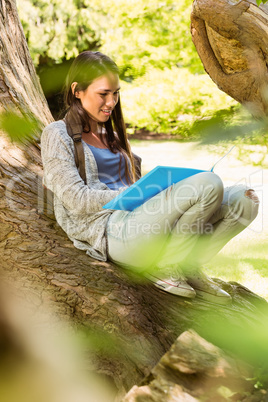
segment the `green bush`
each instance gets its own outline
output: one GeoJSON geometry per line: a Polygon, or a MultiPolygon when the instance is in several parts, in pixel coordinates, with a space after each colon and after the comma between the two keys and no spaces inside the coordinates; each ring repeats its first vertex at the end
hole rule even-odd
{"type": "Polygon", "coordinates": [[[192,126],[195,121],[212,115],[217,111],[221,109],[226,109],[237,104],[233,99],[218,89],[217,87],[206,74],[192,74],[188,69],[184,68],[173,67],[161,70],[153,68],[149,68],[145,75],[136,79],[131,83],[123,82],[121,95],[125,119],[130,128],[129,132],[133,131],[133,128],[144,129],[158,133],[179,134],[184,137],[188,137],[192,126]]]}

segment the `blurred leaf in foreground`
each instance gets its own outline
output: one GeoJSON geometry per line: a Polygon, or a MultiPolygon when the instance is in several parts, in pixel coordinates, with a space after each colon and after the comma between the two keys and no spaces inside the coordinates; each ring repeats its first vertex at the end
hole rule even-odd
{"type": "Polygon", "coordinates": [[[11,140],[18,143],[24,143],[28,141],[31,141],[37,138],[37,134],[41,129],[39,121],[33,116],[20,115],[16,112],[12,111],[3,111],[0,116],[0,130],[1,130],[8,134],[11,140]]]}
{"type": "Polygon", "coordinates": [[[194,123],[192,129],[194,134],[198,136],[201,143],[204,144],[213,144],[225,141],[233,141],[239,139],[241,143],[245,138],[250,138],[258,132],[261,136],[261,132],[267,127],[267,121],[263,120],[254,120],[251,116],[236,108],[232,107],[228,109],[218,111],[210,118],[198,120],[194,123]]]}

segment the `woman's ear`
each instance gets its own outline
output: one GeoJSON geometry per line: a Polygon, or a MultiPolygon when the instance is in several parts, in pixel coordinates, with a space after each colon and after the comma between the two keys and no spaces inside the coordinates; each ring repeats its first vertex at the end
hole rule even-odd
{"type": "Polygon", "coordinates": [[[79,91],[77,91],[75,90],[77,85],[77,82],[73,82],[71,85],[71,89],[74,96],[75,94],[75,97],[79,98],[79,91]]]}

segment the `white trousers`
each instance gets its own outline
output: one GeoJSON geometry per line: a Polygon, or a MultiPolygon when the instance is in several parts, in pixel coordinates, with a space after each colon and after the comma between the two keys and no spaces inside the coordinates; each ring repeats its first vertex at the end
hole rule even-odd
{"type": "Polygon", "coordinates": [[[173,185],[158,194],[133,211],[114,211],[108,221],[107,228],[108,258],[115,263],[139,272],[156,266],[164,268],[173,265],[179,265],[183,267],[198,267],[210,260],[229,240],[248,226],[256,218],[258,211],[258,203],[246,195],[247,188],[242,185],[229,187],[224,190],[222,181],[215,173],[205,172],[190,177],[173,185]]]}

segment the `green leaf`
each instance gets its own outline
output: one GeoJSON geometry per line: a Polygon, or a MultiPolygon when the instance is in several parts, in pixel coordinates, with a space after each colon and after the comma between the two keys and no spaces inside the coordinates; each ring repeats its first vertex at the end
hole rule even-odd
{"type": "Polygon", "coordinates": [[[39,123],[34,117],[30,116],[22,116],[15,112],[10,111],[6,111],[0,114],[0,129],[9,135],[10,139],[15,142],[22,143],[33,140],[36,136],[37,132],[40,130],[39,123]]]}

